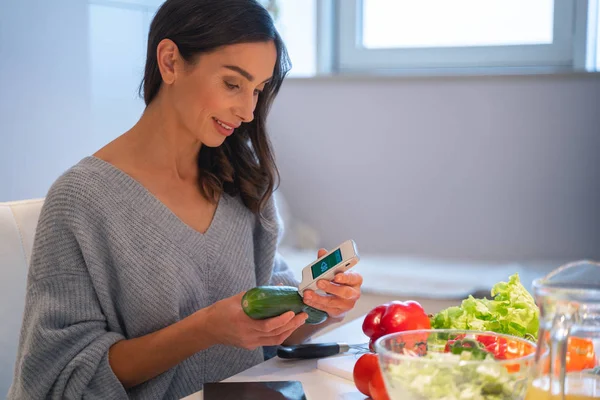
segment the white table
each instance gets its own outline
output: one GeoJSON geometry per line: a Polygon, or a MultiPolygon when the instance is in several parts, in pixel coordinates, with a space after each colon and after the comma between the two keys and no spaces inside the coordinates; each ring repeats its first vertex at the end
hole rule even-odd
{"type": "MultiPolygon", "coordinates": [[[[223,382],[250,381],[273,381],[296,380],[301,382],[308,400],[332,399],[361,400],[368,398],[357,390],[353,382],[317,369],[317,360],[285,360],[275,357],[227,379],[223,382]]],[[[312,342],[320,343],[333,342],[342,342],[350,344],[366,343],[368,339],[361,330],[363,316],[313,339],[312,342]]],[[[182,399],[185,400],[203,400],[202,390],[182,399]]]]}

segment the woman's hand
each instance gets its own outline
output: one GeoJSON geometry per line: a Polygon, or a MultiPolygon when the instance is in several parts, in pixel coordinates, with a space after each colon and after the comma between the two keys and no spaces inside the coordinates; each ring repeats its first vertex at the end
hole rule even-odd
{"type": "MultiPolygon", "coordinates": [[[[324,296],[320,295],[311,290],[304,291],[304,301],[307,305],[326,312],[332,317],[343,317],[348,311],[352,309],[359,298],[361,294],[361,287],[363,280],[362,276],[357,273],[348,271],[336,274],[334,281],[318,280],[317,287],[328,294],[324,296]]],[[[328,252],[324,249],[319,249],[317,258],[321,257],[328,252]]]]}
{"type": "Polygon", "coordinates": [[[215,343],[233,346],[251,350],[261,346],[267,346],[280,345],[299,327],[303,325],[308,316],[305,312],[295,315],[292,310],[276,317],[260,320],[254,320],[245,314],[241,306],[243,292],[236,295],[217,302],[202,311],[206,310],[205,329],[215,343]]]}

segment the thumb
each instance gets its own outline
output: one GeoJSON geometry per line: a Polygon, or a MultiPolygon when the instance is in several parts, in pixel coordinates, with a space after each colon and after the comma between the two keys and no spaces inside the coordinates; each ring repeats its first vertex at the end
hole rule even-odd
{"type": "Polygon", "coordinates": [[[322,248],[318,250],[318,253],[317,258],[319,258],[325,255],[326,253],[327,255],[327,250],[323,248],[322,248]]]}
{"type": "Polygon", "coordinates": [[[243,291],[233,296],[232,297],[232,298],[237,299],[239,299],[241,302],[242,297],[245,295],[246,291],[243,291]]]}

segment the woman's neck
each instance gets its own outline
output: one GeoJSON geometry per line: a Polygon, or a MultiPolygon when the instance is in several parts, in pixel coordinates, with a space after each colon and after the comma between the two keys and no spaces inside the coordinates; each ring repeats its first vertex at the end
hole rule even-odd
{"type": "Polygon", "coordinates": [[[135,126],[123,135],[124,145],[127,149],[130,156],[137,160],[136,164],[142,163],[157,173],[171,175],[173,178],[196,181],[198,173],[197,158],[202,143],[189,134],[184,127],[178,124],[174,112],[165,108],[161,103],[159,95],[145,110],[142,116],[135,126]]]}

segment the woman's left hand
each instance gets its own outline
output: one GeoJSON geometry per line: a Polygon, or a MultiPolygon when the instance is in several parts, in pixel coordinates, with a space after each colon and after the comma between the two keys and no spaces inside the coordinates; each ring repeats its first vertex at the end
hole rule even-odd
{"type": "MultiPolygon", "coordinates": [[[[319,289],[327,293],[327,295],[322,296],[311,290],[304,291],[304,303],[317,309],[327,312],[330,317],[343,317],[348,311],[352,309],[359,298],[361,294],[361,287],[363,280],[362,276],[357,273],[348,271],[336,274],[334,281],[319,280],[317,285],[319,289]]],[[[324,249],[319,249],[317,258],[321,257],[328,252],[324,249]]]]}

